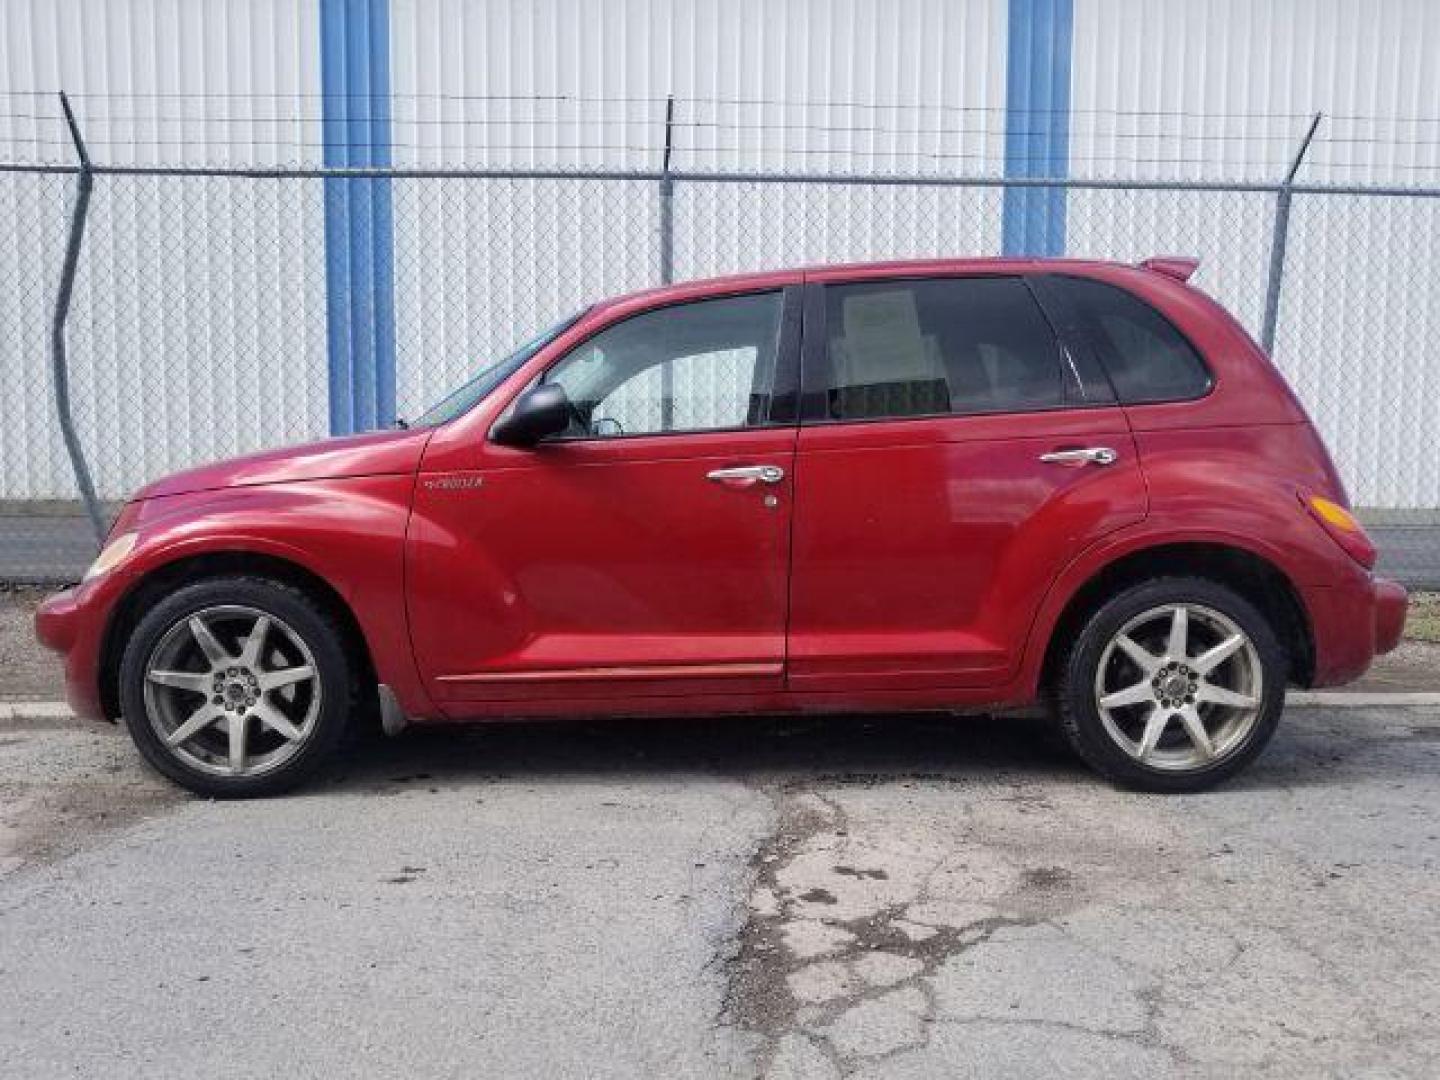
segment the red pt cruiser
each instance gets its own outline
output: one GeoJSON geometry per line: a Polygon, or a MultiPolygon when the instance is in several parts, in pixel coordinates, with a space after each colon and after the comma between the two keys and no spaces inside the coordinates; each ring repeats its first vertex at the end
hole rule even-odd
{"type": "Polygon", "coordinates": [[[990,709],[1046,701],[1081,758],[1119,783],[1157,791],[1195,791],[1235,773],[1258,755],[1276,729],[1287,684],[1324,687],[1353,679],[1400,637],[1407,595],[1371,572],[1375,556],[1311,422],[1275,368],[1225,310],[1186,283],[1194,261],[1159,258],[1139,268],[1095,262],[1016,260],[935,261],[764,273],[670,287],[595,304],[487,368],[408,427],[248,456],[159,480],[128,503],[82,584],[47,601],[36,616],[40,639],[65,655],[69,698],[82,715],[123,718],[144,757],[179,784],[212,795],[252,795],[292,786],[333,753],[356,715],[369,706],[392,732],[407,723],[550,716],[990,709]]]}

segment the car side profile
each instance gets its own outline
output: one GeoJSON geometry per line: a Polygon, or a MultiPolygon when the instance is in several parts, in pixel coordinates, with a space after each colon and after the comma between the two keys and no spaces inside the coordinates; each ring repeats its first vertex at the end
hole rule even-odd
{"type": "Polygon", "coordinates": [[[1045,703],[1081,758],[1117,783],[1154,791],[1196,791],[1234,774],[1259,754],[1275,731],[1288,685],[1329,686],[1352,680],[1400,638],[1406,592],[1372,573],[1375,555],[1315,429],[1280,374],[1234,319],[1188,282],[1194,260],[1156,259],[1137,266],[1072,260],[976,259],[812,268],[687,283],[593,304],[485,370],[408,427],[252,455],[160,479],[128,501],[82,583],[47,600],[35,617],[40,640],[64,654],[69,700],[82,715],[123,719],[145,759],[183,786],[221,797],[273,793],[298,783],[335,752],[358,715],[377,710],[388,732],[412,723],[572,716],[997,709],[1045,703]]]}

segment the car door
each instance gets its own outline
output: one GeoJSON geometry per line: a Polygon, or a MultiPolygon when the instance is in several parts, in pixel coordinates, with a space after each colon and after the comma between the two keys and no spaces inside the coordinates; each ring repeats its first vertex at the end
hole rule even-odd
{"type": "Polygon", "coordinates": [[[539,378],[565,387],[574,414],[569,432],[527,450],[483,442],[470,469],[421,467],[410,537],[410,611],[415,654],[430,691],[442,702],[608,698],[776,690],[782,687],[795,441],[795,387],[799,330],[799,289],[775,289],[654,307],[607,324],[556,361],[539,378]]]}
{"type": "Polygon", "coordinates": [[[1144,516],[1147,498],[1127,420],[1094,360],[1061,344],[1025,278],[1016,274],[847,281],[821,276],[806,288],[802,421],[797,460],[788,685],[803,691],[1000,685],[1017,670],[1031,620],[1046,589],[1067,562],[1098,537],[1144,516]]]}

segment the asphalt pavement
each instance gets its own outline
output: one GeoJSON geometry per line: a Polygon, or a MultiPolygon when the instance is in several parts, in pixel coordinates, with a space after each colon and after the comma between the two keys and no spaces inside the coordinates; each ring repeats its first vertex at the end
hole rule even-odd
{"type": "Polygon", "coordinates": [[[1037,720],[924,718],[628,722],[416,732],[366,745],[305,793],[243,804],[195,800],[151,776],[118,731],[23,712],[0,719],[0,1062],[24,1077],[399,1077],[920,1077],[1337,1076],[1434,1077],[1440,1059],[1440,708],[1292,709],[1271,749],[1239,780],[1209,795],[1170,798],[1119,792],[1078,767],[1037,720]]]}

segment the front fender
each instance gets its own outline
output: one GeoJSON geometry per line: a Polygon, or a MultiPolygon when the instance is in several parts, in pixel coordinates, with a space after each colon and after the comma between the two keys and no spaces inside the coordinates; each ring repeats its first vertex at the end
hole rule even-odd
{"type": "Polygon", "coordinates": [[[247,555],[282,560],[326,582],[349,608],[364,637],[380,681],[392,687],[406,712],[420,717],[434,712],[415,666],[404,602],[404,541],[414,483],[412,475],[378,475],[259,486],[145,500],[128,509],[116,528],[136,531],[139,539],[133,553],[113,572],[83,586],[76,600],[106,612],[107,630],[125,599],[154,575],[187,560],[215,555],[247,555]]]}

